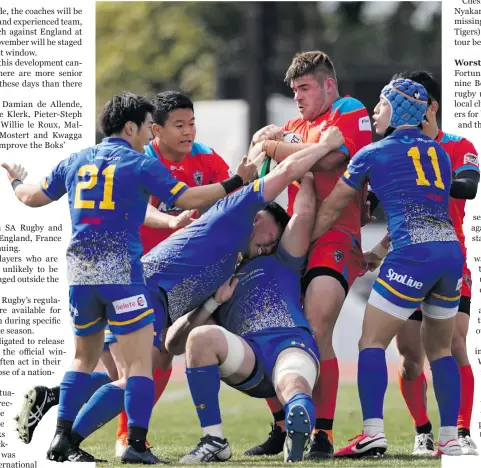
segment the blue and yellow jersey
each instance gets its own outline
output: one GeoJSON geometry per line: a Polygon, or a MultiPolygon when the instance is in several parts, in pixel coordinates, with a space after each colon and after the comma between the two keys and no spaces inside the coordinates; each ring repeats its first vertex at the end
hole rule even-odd
{"type": "Polygon", "coordinates": [[[139,232],[139,227],[144,221],[149,195],[153,194],[161,199],[168,205],[172,205],[187,188],[185,184],[174,179],[164,165],[154,158],[149,158],[133,149],[127,141],[119,138],[106,138],[99,144],[72,155],[58,164],[41,185],[44,192],[50,199],[57,200],[67,193],[72,223],[72,235],[67,254],[69,285],[132,284],[143,284],[144,281],[140,259],[142,251],[139,232]]]}
{"type": "Polygon", "coordinates": [[[303,312],[301,301],[301,275],[305,265],[306,257],[292,257],[280,244],[275,253],[271,255],[257,257],[241,266],[237,271],[235,276],[239,281],[231,299],[220,307],[216,313],[216,319],[226,329],[240,336],[253,332],[278,328],[286,328],[299,327],[311,330],[310,326],[303,312]]]}
{"type": "Polygon", "coordinates": [[[202,216],[184,229],[178,231],[154,248],[142,258],[146,279],[167,293],[170,318],[174,321],[186,313],[200,306],[228,279],[233,275],[247,249],[252,232],[253,221],[258,211],[266,207],[263,195],[264,181],[260,179],[219,201],[202,216]]]}
{"type": "Polygon", "coordinates": [[[382,204],[386,213],[393,249],[408,245],[429,242],[448,242],[457,240],[448,209],[452,172],[450,159],[446,152],[437,142],[426,136],[417,128],[397,130],[389,137],[365,147],[355,155],[341,179],[355,189],[361,189],[367,180],[382,204]]]}

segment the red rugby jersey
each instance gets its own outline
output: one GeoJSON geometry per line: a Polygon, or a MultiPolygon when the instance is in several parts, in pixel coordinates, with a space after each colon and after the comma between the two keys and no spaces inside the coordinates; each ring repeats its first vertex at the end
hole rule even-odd
{"type": "MultiPolygon", "coordinates": [[[[284,127],[284,131],[297,134],[303,143],[317,143],[323,130],[331,126],[337,126],[343,134],[345,142],[339,149],[347,155],[350,160],[362,147],[372,143],[372,133],[370,119],[366,108],[358,99],[347,96],[338,99],[332,104],[329,110],[313,121],[307,121],[301,118],[289,121],[284,127]]],[[[365,193],[360,191],[345,209],[332,228],[343,230],[359,238],[360,236],[361,208],[364,204],[365,193]]],[[[315,172],[314,177],[316,188],[316,194],[318,201],[322,201],[328,196],[347,167],[349,160],[347,159],[345,163],[335,171],[323,172],[315,172]]],[[[292,216],[294,200],[299,188],[299,183],[289,185],[288,192],[288,212],[292,216]]]]}
{"type": "MultiPolygon", "coordinates": [[[[213,149],[198,142],[194,142],[190,153],[186,155],[182,161],[178,162],[174,162],[167,159],[162,156],[154,139],[145,149],[146,155],[158,158],[170,171],[173,177],[191,187],[206,185],[223,181],[229,177],[229,167],[222,157],[217,154],[213,149]]],[[[171,235],[176,230],[168,229],[153,229],[144,225],[140,227],[140,232],[144,253],[145,254],[162,241],[171,235]]],[[[173,207],[169,210],[166,205],[157,198],[152,196],[150,202],[154,206],[163,212],[171,215],[178,216],[184,209],[173,207]]]]}

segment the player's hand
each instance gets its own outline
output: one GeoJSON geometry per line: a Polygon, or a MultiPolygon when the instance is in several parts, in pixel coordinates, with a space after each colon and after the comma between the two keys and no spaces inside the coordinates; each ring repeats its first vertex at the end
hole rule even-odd
{"type": "Polygon", "coordinates": [[[9,164],[3,163],[1,165],[7,172],[7,176],[10,182],[11,182],[15,179],[17,179],[23,182],[28,174],[23,166],[15,164],[7,165],[9,164]]]}
{"type": "Polygon", "coordinates": [[[224,283],[216,292],[214,297],[215,301],[221,304],[226,302],[230,300],[239,281],[237,278],[232,280],[230,279],[224,283]]]}
{"type": "Polygon", "coordinates": [[[339,128],[335,126],[331,126],[326,129],[322,133],[319,143],[325,145],[334,150],[340,147],[344,144],[344,138],[339,128]]]}
{"type": "Polygon", "coordinates": [[[251,143],[251,147],[261,141],[268,140],[274,140],[279,141],[283,140],[284,133],[283,129],[273,124],[264,127],[256,132],[253,137],[251,143]]]}
{"type": "Polygon", "coordinates": [[[265,157],[265,152],[263,150],[263,141],[261,141],[250,148],[247,155],[249,162],[257,161],[257,164],[259,168],[260,168],[267,157],[266,155],[265,157]],[[259,158],[262,153],[264,153],[264,156],[261,158],[259,158]]]}
{"type": "Polygon", "coordinates": [[[172,218],[169,222],[169,229],[179,229],[187,226],[195,220],[194,216],[195,216],[197,210],[184,210],[180,215],[176,216],[172,216],[172,218]]]}
{"type": "Polygon", "coordinates": [[[377,220],[376,216],[371,215],[371,203],[370,201],[366,201],[364,205],[364,208],[361,213],[361,227],[362,227],[368,224],[377,220]]]}
{"type": "Polygon", "coordinates": [[[244,183],[251,182],[258,178],[258,166],[260,166],[265,158],[265,152],[261,152],[256,158],[249,162],[248,156],[244,156],[241,161],[236,170],[236,174],[240,176],[244,183]]]}
{"type": "Polygon", "coordinates": [[[367,266],[367,270],[371,271],[372,272],[376,270],[380,265],[382,261],[382,259],[377,255],[371,251],[368,251],[363,253],[364,259],[367,266]]]}

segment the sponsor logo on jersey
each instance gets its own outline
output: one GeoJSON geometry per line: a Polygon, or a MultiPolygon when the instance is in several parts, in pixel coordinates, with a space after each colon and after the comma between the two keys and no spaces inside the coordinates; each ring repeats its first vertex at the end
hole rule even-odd
{"type": "Polygon", "coordinates": [[[476,166],[479,166],[478,156],[472,153],[466,153],[464,156],[464,163],[467,164],[472,164],[476,166]]]}
{"type": "Polygon", "coordinates": [[[397,282],[409,287],[411,287],[417,289],[421,289],[424,283],[417,281],[410,276],[406,274],[403,275],[395,272],[392,268],[388,270],[387,278],[388,280],[397,282]]]}
{"type": "Polygon", "coordinates": [[[466,273],[463,275],[464,281],[469,288],[471,288],[472,284],[471,278],[469,274],[467,273],[466,273]]]}
{"type": "Polygon", "coordinates": [[[133,296],[115,301],[112,303],[116,314],[122,314],[127,313],[146,308],[147,306],[147,302],[144,294],[140,295],[133,296]]]}
{"type": "Polygon", "coordinates": [[[170,167],[171,172],[173,170],[182,170],[182,171],[184,170],[184,166],[180,165],[182,166],[178,166],[172,165],[170,167]]]}
{"type": "Polygon", "coordinates": [[[291,143],[302,143],[302,136],[294,132],[285,132],[283,138],[284,142],[291,143]]]}
{"type": "Polygon", "coordinates": [[[71,304],[69,304],[69,310],[71,317],[77,317],[79,314],[77,308],[76,308],[71,304]]]}
{"type": "Polygon", "coordinates": [[[368,116],[364,116],[359,119],[359,130],[362,131],[371,131],[372,129],[370,120],[368,116]]]}
{"type": "Polygon", "coordinates": [[[202,172],[197,170],[193,175],[194,180],[198,186],[202,185],[203,179],[203,174],[202,172]]]}
{"type": "Polygon", "coordinates": [[[343,260],[344,256],[343,252],[340,250],[336,250],[334,253],[334,258],[337,263],[341,262],[343,260]]]}
{"type": "Polygon", "coordinates": [[[463,279],[461,278],[460,278],[457,283],[456,290],[457,291],[461,290],[462,284],[463,279]]]}

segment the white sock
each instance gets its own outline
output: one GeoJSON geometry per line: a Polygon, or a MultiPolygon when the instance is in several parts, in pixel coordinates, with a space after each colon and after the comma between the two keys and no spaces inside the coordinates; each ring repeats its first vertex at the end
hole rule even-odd
{"type": "Polygon", "coordinates": [[[224,439],[222,424],[216,424],[218,425],[213,425],[204,427],[202,428],[204,436],[206,435],[210,435],[216,437],[220,437],[218,438],[224,439]]]}
{"type": "Polygon", "coordinates": [[[372,418],[363,421],[363,433],[368,436],[372,437],[379,433],[384,433],[384,426],[383,419],[377,418],[372,418]]]}
{"type": "Polygon", "coordinates": [[[441,426],[439,432],[438,443],[442,445],[451,440],[457,440],[458,435],[457,437],[458,432],[456,426],[441,426]]]}

